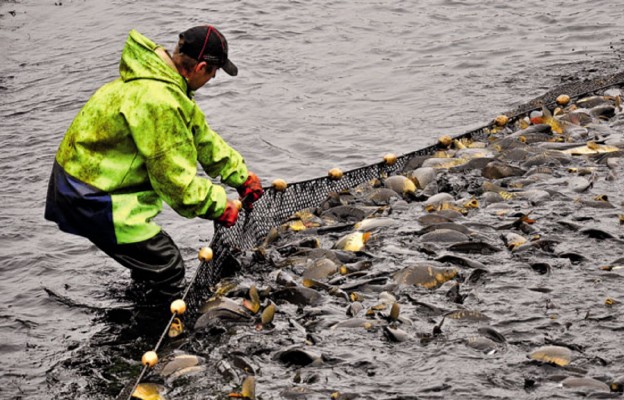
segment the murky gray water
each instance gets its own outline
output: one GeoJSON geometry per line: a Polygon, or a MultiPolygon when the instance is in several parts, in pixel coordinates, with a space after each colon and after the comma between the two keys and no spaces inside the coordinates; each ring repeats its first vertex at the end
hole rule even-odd
{"type": "MultiPolygon", "coordinates": [[[[517,2],[481,1],[324,1],[211,1],[182,5],[159,1],[61,1],[0,1],[0,98],[2,123],[0,152],[2,219],[0,238],[0,331],[1,335],[0,394],[2,398],[49,399],[52,393],[74,389],[77,398],[93,398],[86,379],[51,380],[46,373],[95,336],[105,335],[112,322],[93,319],[93,313],[82,307],[69,307],[50,298],[44,287],[91,306],[104,307],[118,304],[129,279],[128,273],[80,238],[64,234],[42,218],[45,191],[54,154],[64,132],[79,108],[100,85],[116,76],[119,57],[128,31],[134,28],[172,49],[179,31],[196,24],[212,22],[229,38],[231,57],[241,70],[235,79],[222,74],[196,95],[212,126],[247,158],[248,165],[268,183],[278,177],[293,181],[324,175],[332,166],[348,169],[378,161],[387,152],[403,153],[431,143],[441,134],[456,134],[484,124],[500,113],[539,95],[558,84],[620,70],[624,33],[622,6],[616,0],[586,1],[517,2]]],[[[190,261],[194,259],[197,247],[209,240],[213,228],[204,221],[185,220],[168,211],[159,218],[190,261]]]]}

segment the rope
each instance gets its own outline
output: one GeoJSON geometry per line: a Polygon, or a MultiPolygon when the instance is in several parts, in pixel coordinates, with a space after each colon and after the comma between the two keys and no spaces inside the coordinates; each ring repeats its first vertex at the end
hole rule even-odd
{"type": "MultiPolygon", "coordinates": [[[[161,346],[171,326],[175,320],[178,316],[178,312],[172,312],[172,315],[164,329],[158,341],[154,347],[153,351],[157,353],[161,346]]],[[[182,296],[182,300],[186,300],[188,296],[190,291],[194,284],[199,274],[200,269],[205,268],[209,268],[204,261],[198,267],[185,290],[184,291],[182,296]]],[[[132,396],[138,387],[150,367],[148,365],[144,365],[140,373],[131,389],[128,393],[127,399],[132,400],[132,396]]],[[[118,397],[118,398],[122,398],[125,388],[118,397]]]]}

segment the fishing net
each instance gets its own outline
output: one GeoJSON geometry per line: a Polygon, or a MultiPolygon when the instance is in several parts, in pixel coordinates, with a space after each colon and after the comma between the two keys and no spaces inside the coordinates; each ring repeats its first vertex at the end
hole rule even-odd
{"type": "MultiPolygon", "coordinates": [[[[285,190],[281,191],[272,188],[267,188],[263,197],[255,204],[252,212],[241,211],[237,224],[231,228],[217,227],[210,245],[214,252],[213,261],[202,263],[188,291],[186,300],[190,310],[185,317],[186,326],[191,326],[198,314],[199,307],[211,294],[209,289],[219,280],[228,263],[233,261],[239,252],[254,248],[267,234],[271,228],[279,226],[297,211],[310,207],[316,207],[332,193],[350,189],[376,178],[382,178],[407,170],[419,157],[431,155],[440,148],[435,144],[397,157],[393,164],[389,164],[384,161],[345,172],[339,181],[327,176],[289,184],[285,190]]],[[[556,97],[562,93],[567,93],[572,99],[596,93],[610,87],[622,84],[624,80],[624,72],[609,76],[567,84],[547,93],[520,106],[507,114],[510,123],[529,112],[540,109],[544,106],[554,107],[556,97]]],[[[452,139],[461,139],[486,140],[489,133],[495,126],[493,121],[486,125],[454,137],[452,139]]]]}
{"type": "Polygon", "coordinates": [[[263,197],[255,203],[252,212],[241,211],[237,224],[231,228],[217,227],[211,244],[214,254],[214,260],[200,264],[198,272],[186,299],[189,311],[185,316],[185,323],[192,324],[197,316],[197,310],[210,294],[209,290],[220,278],[224,269],[228,268],[228,263],[234,262],[237,253],[254,248],[267,234],[271,229],[281,224],[297,211],[311,207],[316,207],[333,192],[341,192],[373,179],[392,175],[403,170],[412,158],[430,154],[437,149],[435,145],[396,158],[396,162],[389,164],[384,161],[371,165],[345,172],[340,179],[334,179],[328,176],[290,184],[283,190],[278,190],[272,187],[266,189],[263,197]]]}
{"type": "MultiPolygon", "coordinates": [[[[253,249],[264,239],[271,229],[283,223],[297,211],[311,207],[318,207],[331,193],[344,191],[377,178],[379,179],[412,169],[411,165],[418,165],[418,159],[430,155],[440,149],[436,144],[398,156],[394,162],[383,161],[345,172],[339,180],[328,176],[288,184],[284,190],[279,190],[273,187],[265,188],[265,195],[255,203],[252,212],[241,211],[236,225],[230,228],[216,227],[210,246],[213,251],[213,259],[207,262],[201,262],[183,296],[188,308],[181,318],[185,326],[192,327],[199,315],[200,306],[211,296],[211,289],[221,279],[223,272],[236,265],[236,257],[243,251],[253,249]]],[[[534,110],[538,110],[545,106],[550,108],[555,106],[555,100],[558,94],[566,93],[573,99],[599,93],[607,88],[624,84],[624,72],[609,76],[565,85],[547,93],[507,113],[510,123],[534,110]]],[[[488,135],[495,126],[494,122],[451,138],[460,139],[487,140],[488,135]]],[[[174,318],[173,316],[155,347],[156,352],[161,345],[174,318]]],[[[124,390],[118,398],[128,398],[132,391],[124,390]]],[[[135,383],[134,388],[139,383],[146,371],[146,366],[135,383]]]]}

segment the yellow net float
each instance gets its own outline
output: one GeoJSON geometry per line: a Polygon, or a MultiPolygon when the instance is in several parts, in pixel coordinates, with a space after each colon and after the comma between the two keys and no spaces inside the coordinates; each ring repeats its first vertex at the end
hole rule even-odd
{"type": "Polygon", "coordinates": [[[397,156],[396,155],[392,153],[388,153],[383,158],[385,163],[390,166],[395,164],[397,160],[397,156]]]}
{"type": "Polygon", "coordinates": [[[277,191],[284,191],[288,186],[287,182],[285,180],[281,179],[275,179],[272,183],[272,187],[277,191]]]}
{"type": "Polygon", "coordinates": [[[561,105],[562,106],[566,106],[570,101],[570,96],[565,94],[561,94],[563,95],[559,95],[556,99],[557,104],[561,105]]]}
{"type": "Polygon", "coordinates": [[[141,360],[143,365],[145,366],[154,367],[158,362],[158,357],[155,351],[149,351],[145,353],[144,353],[141,360]]]}
{"type": "Polygon", "coordinates": [[[187,309],[187,306],[184,300],[180,299],[176,299],[178,300],[173,301],[170,306],[170,309],[173,315],[174,314],[180,315],[184,314],[187,309]]]}
{"type": "Polygon", "coordinates": [[[507,115],[502,114],[498,116],[497,116],[494,121],[497,126],[504,126],[508,123],[509,119],[507,115]]]}
{"type": "Polygon", "coordinates": [[[213,252],[211,248],[209,247],[203,247],[199,250],[198,257],[199,261],[207,262],[211,261],[213,257],[213,252]]]}
{"type": "Polygon", "coordinates": [[[438,144],[439,146],[444,148],[448,148],[452,145],[453,141],[452,137],[448,135],[443,135],[438,138],[438,144]]]}
{"type": "Polygon", "coordinates": [[[337,168],[333,168],[328,171],[328,177],[333,180],[338,180],[342,178],[343,177],[343,173],[341,169],[337,168]]]}

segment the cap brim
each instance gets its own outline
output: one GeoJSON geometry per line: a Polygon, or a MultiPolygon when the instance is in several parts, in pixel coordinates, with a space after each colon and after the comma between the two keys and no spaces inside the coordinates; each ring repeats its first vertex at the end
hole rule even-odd
{"type": "Polygon", "coordinates": [[[221,68],[223,70],[229,75],[232,76],[236,76],[238,73],[238,69],[228,58],[225,63],[221,68]]]}

